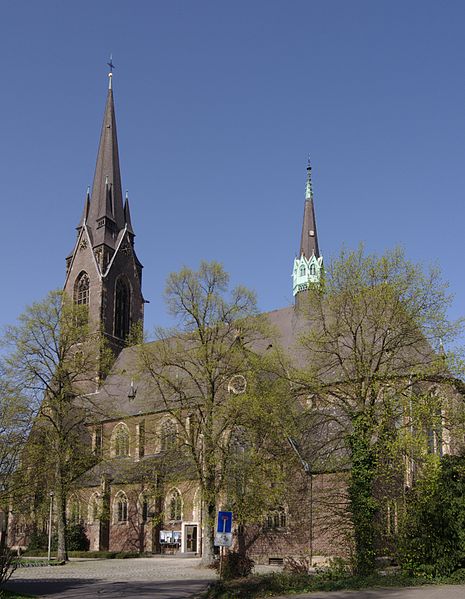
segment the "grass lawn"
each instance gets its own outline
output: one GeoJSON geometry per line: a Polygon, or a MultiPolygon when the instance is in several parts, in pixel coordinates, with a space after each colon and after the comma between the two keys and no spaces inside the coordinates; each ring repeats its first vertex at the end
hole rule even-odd
{"type": "Polygon", "coordinates": [[[365,588],[388,587],[403,587],[418,586],[428,584],[456,584],[465,583],[465,569],[457,571],[453,576],[437,578],[411,577],[400,574],[394,574],[385,576],[375,575],[364,578],[350,576],[338,578],[330,577],[324,574],[311,575],[301,574],[276,573],[264,575],[255,575],[247,578],[228,581],[218,581],[212,584],[204,595],[204,599],[252,599],[277,595],[321,591],[355,590],[365,588]]]}
{"type": "Polygon", "coordinates": [[[25,595],[16,593],[12,591],[6,590],[1,590],[0,588],[0,599],[30,599],[35,596],[29,595],[25,595]]]}

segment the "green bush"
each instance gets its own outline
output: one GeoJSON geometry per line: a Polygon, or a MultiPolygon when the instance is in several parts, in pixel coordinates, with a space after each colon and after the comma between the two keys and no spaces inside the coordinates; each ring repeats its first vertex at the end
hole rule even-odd
{"type": "Polygon", "coordinates": [[[89,548],[89,540],[86,535],[84,526],[81,524],[75,524],[69,526],[67,530],[67,549],[70,551],[87,551],[89,548]]]}
{"type": "Polygon", "coordinates": [[[42,531],[34,530],[30,536],[30,540],[28,546],[28,550],[46,550],[48,546],[48,536],[46,532],[42,531]]]}
{"type": "Polygon", "coordinates": [[[404,571],[411,575],[429,578],[448,575],[462,566],[465,560],[465,466],[465,457],[455,456],[446,456],[440,460],[439,468],[432,465],[431,471],[427,473],[412,492],[407,502],[407,511],[401,530],[399,541],[399,561],[404,571]]]}
{"type": "Polygon", "coordinates": [[[250,576],[254,566],[254,561],[250,558],[238,552],[232,551],[228,551],[221,559],[221,576],[224,580],[228,580],[250,576]]]}
{"type": "MultiPolygon", "coordinates": [[[[68,525],[66,535],[68,551],[87,551],[89,548],[89,541],[85,533],[85,527],[81,524],[68,525]]],[[[31,551],[47,551],[48,547],[48,534],[43,531],[34,531],[31,535],[27,550],[28,554],[32,555],[31,551]]],[[[56,533],[52,535],[51,546],[52,551],[56,551],[57,547],[57,535],[56,533]]]]}

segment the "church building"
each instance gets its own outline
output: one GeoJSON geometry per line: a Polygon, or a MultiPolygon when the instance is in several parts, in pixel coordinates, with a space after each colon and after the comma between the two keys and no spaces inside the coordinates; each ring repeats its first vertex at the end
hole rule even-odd
{"type": "MultiPolygon", "coordinates": [[[[188,476],[168,485],[162,475],[165,454],[176,446],[176,424],[144,379],[138,376],[137,359],[134,349],[126,346],[125,341],[133,325],[143,325],[145,303],[142,288],[142,265],[137,256],[128,196],[123,199],[112,78],[110,72],[108,90],[92,189],[87,191],[73,249],[66,259],[65,293],[76,303],[87,306],[92,330],[103,334],[115,357],[114,364],[106,377],[95,376],[95,387],[90,391],[103,416],[91,426],[90,437],[97,464],[81,477],[68,502],[68,522],[83,524],[92,550],[128,551],[198,555],[201,550],[202,513],[198,483],[188,476]]],[[[297,469],[287,505],[281,505],[264,517],[263,531],[251,545],[250,555],[259,563],[282,563],[286,556],[308,554],[310,543],[312,555],[338,555],[341,550],[342,537],[348,531],[328,512],[314,513],[314,504],[324,505],[330,494],[343,496],[345,487],[341,473],[321,473],[312,477],[297,469]]],[[[291,273],[294,305],[267,313],[267,318],[276,331],[283,350],[291,352],[295,348],[301,327],[301,305],[307,289],[321,280],[324,267],[318,239],[310,164],[308,164],[300,245],[291,273]]],[[[27,542],[12,531],[12,546],[24,546],[27,542]]]]}
{"type": "MultiPolygon", "coordinates": [[[[96,378],[95,393],[105,418],[92,429],[93,452],[103,459],[80,479],[80,486],[69,499],[68,515],[70,522],[84,522],[90,542],[90,550],[199,553],[201,549],[201,533],[202,519],[199,490],[193,481],[182,481],[171,488],[160,489],[159,465],[162,454],[175,443],[176,425],[164,412],[142,380],[135,383],[136,371],[134,352],[124,344],[132,324],[143,324],[144,302],[142,290],[142,265],[137,256],[128,196],[123,199],[121,180],[112,79],[110,72],[108,89],[92,190],[87,192],[73,250],[66,259],[65,291],[76,303],[88,306],[91,329],[102,331],[116,358],[113,367],[103,382],[96,378]],[[100,518],[101,513],[110,513],[109,519],[100,518]]],[[[310,163],[307,169],[303,222],[299,254],[294,261],[292,272],[293,289],[296,305],[272,312],[266,315],[279,332],[284,346],[290,347],[294,342],[299,298],[308,286],[319,281],[323,266],[323,259],[319,250],[311,176],[310,163]]],[[[291,549],[295,552],[306,551],[308,532],[293,529],[288,506],[280,506],[266,517],[266,534],[252,553],[258,561],[281,560],[291,549]]],[[[328,547],[321,546],[320,552],[328,553],[328,547]]],[[[307,485],[303,474],[302,485],[307,485]]]]}

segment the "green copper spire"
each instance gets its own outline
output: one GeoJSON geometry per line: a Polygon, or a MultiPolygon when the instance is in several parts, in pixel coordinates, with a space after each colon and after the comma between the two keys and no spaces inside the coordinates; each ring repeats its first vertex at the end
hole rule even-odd
{"type": "Polygon", "coordinates": [[[313,200],[313,193],[311,177],[311,170],[310,158],[308,158],[307,167],[307,173],[306,188],[305,199],[308,200],[313,200]]]}
{"type": "Polygon", "coordinates": [[[294,296],[303,291],[309,289],[311,285],[318,284],[320,281],[323,264],[323,258],[320,254],[319,250],[314,206],[311,176],[311,168],[310,161],[308,161],[307,168],[307,172],[306,189],[300,249],[299,254],[294,261],[292,276],[293,280],[293,292],[294,296]]]}

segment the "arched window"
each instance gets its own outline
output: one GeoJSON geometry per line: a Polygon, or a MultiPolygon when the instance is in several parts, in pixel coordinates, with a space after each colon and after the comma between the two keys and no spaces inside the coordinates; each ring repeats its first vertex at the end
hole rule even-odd
{"type": "Polygon", "coordinates": [[[126,338],[130,329],[130,314],[131,292],[129,282],[120,276],[117,280],[115,288],[115,309],[114,332],[115,336],[122,339],[126,338]]]}
{"type": "Polygon", "coordinates": [[[79,305],[89,305],[89,295],[90,283],[89,278],[86,272],[82,271],[77,278],[75,282],[74,289],[74,302],[79,305]]]}
{"type": "Polygon", "coordinates": [[[301,265],[300,268],[300,276],[305,276],[306,272],[306,269],[304,265],[301,265]]]}
{"type": "Polygon", "coordinates": [[[310,266],[310,275],[316,275],[316,271],[315,266],[316,265],[312,264],[310,266]]]}
{"type": "Polygon", "coordinates": [[[100,497],[98,493],[93,493],[89,501],[88,508],[88,523],[92,524],[97,522],[100,518],[100,497]]]}
{"type": "Polygon", "coordinates": [[[175,489],[170,492],[168,506],[169,512],[169,519],[172,521],[181,521],[182,517],[182,502],[181,495],[178,490],[175,489]]]}
{"type": "Polygon", "coordinates": [[[112,451],[112,457],[122,457],[129,456],[129,432],[127,426],[123,423],[117,424],[113,430],[111,441],[112,451]]]}
{"type": "Polygon", "coordinates": [[[73,496],[70,500],[68,511],[68,516],[70,524],[76,525],[76,524],[80,523],[81,519],[81,506],[79,501],[77,497],[73,496]]]}
{"type": "Polygon", "coordinates": [[[161,431],[161,451],[167,451],[173,449],[177,443],[177,428],[175,422],[168,420],[163,423],[161,431]]]}
{"type": "Polygon", "coordinates": [[[115,496],[114,505],[114,522],[119,522],[119,523],[128,521],[128,500],[126,495],[123,491],[119,491],[115,496]]]}

